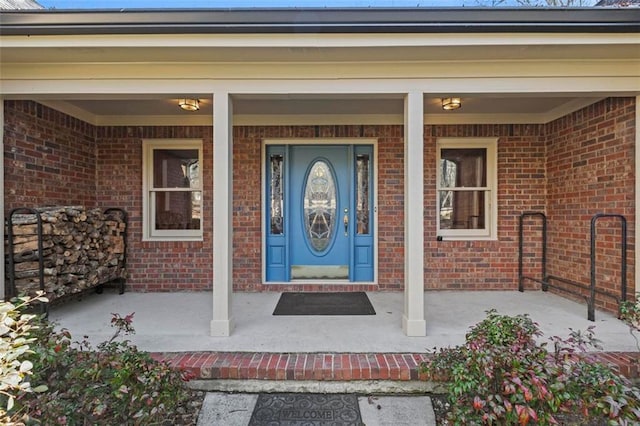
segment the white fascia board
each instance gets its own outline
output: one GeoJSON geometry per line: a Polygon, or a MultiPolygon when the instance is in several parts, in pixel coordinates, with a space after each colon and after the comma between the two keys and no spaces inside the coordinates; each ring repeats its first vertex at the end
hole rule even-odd
{"type": "Polygon", "coordinates": [[[114,35],[61,35],[0,36],[0,44],[3,48],[52,47],[71,47],[75,48],[88,47],[395,47],[418,46],[464,46],[577,45],[638,44],[638,35],[634,33],[449,33],[398,34],[392,33],[348,34],[154,34],[114,35]]]}
{"type": "Polygon", "coordinates": [[[187,80],[142,78],[138,79],[87,79],[53,80],[49,79],[35,80],[0,80],[0,90],[7,99],[18,97],[24,98],[72,96],[77,95],[98,97],[119,94],[214,93],[224,91],[234,94],[382,94],[392,94],[405,93],[411,89],[425,93],[508,94],[561,95],[565,94],[603,96],[635,95],[640,93],[640,79],[637,75],[625,77],[604,75],[602,76],[528,77],[425,78],[421,79],[319,79],[311,81],[305,79],[259,80],[205,80],[191,79],[187,80]]]}
{"type": "MultiPolygon", "coordinates": [[[[371,79],[387,82],[386,86],[393,85],[397,86],[416,80],[437,79],[441,81],[454,81],[462,79],[492,78],[497,79],[530,77],[534,78],[635,77],[640,77],[640,58],[630,58],[625,60],[539,60],[487,61],[483,60],[465,61],[410,61],[358,62],[224,63],[65,63],[0,63],[1,81],[22,80],[95,81],[112,79],[138,81],[142,83],[151,83],[162,80],[170,81],[174,85],[186,86],[191,81],[211,81],[215,84],[219,79],[228,82],[238,81],[239,91],[243,86],[242,80],[256,80],[263,88],[272,85],[271,81],[298,80],[309,86],[309,80],[329,79],[338,83],[343,80],[352,79],[362,80],[371,79]]],[[[474,91],[483,91],[481,86],[474,91]]],[[[172,89],[167,87],[166,94],[172,89]]]]}

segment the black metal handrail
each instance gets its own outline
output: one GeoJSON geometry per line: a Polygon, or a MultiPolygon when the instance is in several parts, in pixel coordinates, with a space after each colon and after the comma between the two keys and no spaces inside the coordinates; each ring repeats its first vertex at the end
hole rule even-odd
{"type": "Polygon", "coordinates": [[[583,297],[587,303],[587,319],[595,322],[595,303],[597,294],[614,299],[619,305],[626,300],[627,286],[627,222],[625,216],[618,214],[598,213],[591,218],[590,251],[590,284],[588,285],[555,275],[547,275],[546,271],[547,253],[547,219],[545,214],[541,212],[523,212],[519,218],[519,269],[518,288],[520,292],[524,292],[524,281],[529,280],[541,284],[541,291],[548,291],[549,287],[575,295],[583,297]],[[603,218],[616,218],[620,220],[621,226],[621,238],[620,242],[621,252],[621,296],[619,297],[607,291],[598,289],[596,285],[596,241],[597,237],[596,228],[597,221],[603,218]],[[541,265],[542,275],[541,279],[524,275],[523,265],[524,239],[524,218],[535,216],[542,218],[542,254],[541,265]],[[551,281],[556,281],[589,291],[587,296],[574,292],[562,286],[554,285],[551,281]]]}
{"type": "MultiPolygon", "coordinates": [[[[591,218],[591,240],[590,257],[591,267],[590,272],[591,276],[590,289],[590,295],[588,303],[588,318],[591,322],[595,320],[595,305],[596,283],[596,224],[599,219],[608,218],[616,218],[620,220],[621,228],[621,297],[619,303],[626,301],[627,286],[626,277],[627,266],[626,262],[627,258],[627,222],[625,216],[618,214],[614,214],[598,213],[591,218]]],[[[615,298],[615,296],[611,295],[610,296],[615,298]]]]}
{"type": "Polygon", "coordinates": [[[524,292],[524,280],[527,279],[542,284],[543,290],[546,291],[547,283],[545,283],[546,277],[546,262],[547,230],[547,219],[545,213],[539,212],[528,211],[522,213],[519,218],[519,291],[524,292]],[[523,222],[526,217],[540,217],[542,220],[542,240],[541,279],[539,280],[532,277],[524,276],[523,269],[523,253],[524,249],[523,244],[524,236],[523,222]]]}

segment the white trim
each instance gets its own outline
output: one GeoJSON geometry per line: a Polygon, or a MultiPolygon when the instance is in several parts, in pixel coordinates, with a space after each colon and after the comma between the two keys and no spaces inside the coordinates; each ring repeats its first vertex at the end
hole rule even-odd
{"type": "Polygon", "coordinates": [[[374,237],[373,245],[374,253],[373,252],[374,259],[374,269],[373,282],[370,284],[378,284],[379,252],[379,232],[378,209],[378,192],[379,176],[378,139],[376,138],[373,144],[373,159],[375,167],[373,168],[374,176],[372,188],[373,192],[373,215],[374,225],[373,223],[374,237]]]}
{"type": "MultiPolygon", "coordinates": [[[[389,77],[341,76],[320,76],[303,78],[292,70],[277,78],[269,79],[249,78],[245,79],[231,78],[212,79],[208,78],[178,78],[173,74],[160,78],[149,75],[143,79],[136,79],[125,76],[109,77],[98,75],[93,78],[82,76],[61,75],[59,79],[48,76],[28,80],[24,75],[18,75],[13,79],[3,75],[0,88],[6,99],[20,98],[59,99],[61,95],[67,96],[91,94],[94,99],[120,92],[135,95],[178,93],[200,93],[225,90],[234,94],[342,94],[397,94],[412,88],[425,93],[442,93],[542,95],[606,96],[635,95],[640,89],[637,70],[640,60],[630,65],[631,70],[623,75],[615,75],[602,69],[594,70],[587,75],[540,72],[540,76],[499,74],[487,70],[484,76],[471,75],[458,77],[435,75],[430,77],[422,75],[393,78],[389,77]]],[[[148,66],[140,70],[143,75],[148,66]]],[[[395,68],[403,68],[398,63],[395,68]]]]}
{"type": "MultiPolygon", "coordinates": [[[[256,93],[255,87],[266,87],[283,80],[299,80],[305,83],[301,89],[294,87],[284,93],[303,93],[314,90],[316,86],[311,81],[330,81],[334,84],[317,93],[357,93],[347,85],[341,90],[342,82],[383,80],[396,87],[407,81],[427,82],[418,88],[425,93],[484,93],[488,92],[509,93],[523,90],[532,93],[550,92],[571,93],[609,93],[613,90],[637,91],[639,59],[519,60],[438,61],[336,62],[329,61],[315,62],[174,63],[150,62],[154,65],[134,63],[48,63],[38,67],[31,63],[0,63],[1,90],[8,95],[41,95],[76,92],[65,89],[68,82],[81,82],[89,86],[79,94],[128,93],[150,93],[144,88],[157,83],[161,84],[159,93],[205,93],[209,90],[221,90],[225,88],[231,93],[256,93]],[[121,84],[108,91],[102,89],[104,81],[137,82],[129,87],[121,84]],[[203,83],[210,89],[198,88],[193,84],[203,83]],[[537,90],[526,90],[535,84],[537,90]],[[92,92],[90,83],[96,83],[92,92]],[[174,90],[181,85],[184,90],[174,90]]],[[[371,93],[401,93],[401,89],[389,91],[371,89],[371,93]]]]}
{"type": "Polygon", "coordinates": [[[261,202],[260,213],[261,229],[261,282],[264,286],[266,282],[266,237],[268,230],[266,223],[265,214],[268,204],[266,194],[267,177],[266,156],[266,143],[261,143],[260,168],[261,171],[260,176],[261,196],[260,194],[261,202]]]}
{"type": "Polygon", "coordinates": [[[402,124],[402,114],[315,114],[311,115],[305,114],[293,115],[289,114],[287,115],[265,114],[261,115],[245,114],[239,114],[234,117],[234,126],[244,126],[303,125],[385,125],[402,124]]]}
{"type": "MultiPolygon", "coordinates": [[[[373,281],[359,282],[353,282],[346,280],[332,280],[330,284],[361,285],[377,285],[378,281],[378,195],[378,138],[347,138],[337,137],[335,138],[266,138],[262,140],[261,153],[261,211],[266,212],[268,203],[266,197],[266,147],[269,145],[369,145],[373,146],[374,175],[373,184],[373,223],[374,240],[373,244],[374,254],[374,277],[373,281]]],[[[261,242],[262,248],[261,265],[261,277],[263,285],[318,284],[326,284],[326,280],[321,282],[313,280],[293,280],[289,282],[266,282],[266,236],[268,231],[265,220],[261,220],[261,242]]]]}
{"type": "Polygon", "coordinates": [[[379,139],[375,138],[361,138],[353,137],[349,138],[336,137],[334,138],[267,138],[263,139],[263,146],[270,145],[377,145],[379,139]]]}
{"type": "Polygon", "coordinates": [[[1,43],[5,48],[62,47],[80,48],[95,47],[159,47],[163,48],[176,47],[265,47],[367,47],[486,46],[581,45],[638,44],[637,34],[617,33],[527,33],[489,33],[425,33],[421,34],[385,33],[351,34],[347,33],[333,34],[214,34],[173,34],[167,35],[159,34],[65,35],[0,36],[1,43]]]}
{"type": "Polygon", "coordinates": [[[475,137],[451,138],[443,137],[445,138],[438,138],[436,144],[436,162],[434,166],[436,170],[436,228],[437,236],[443,240],[497,240],[498,234],[498,206],[497,202],[498,190],[498,182],[497,169],[498,165],[497,148],[499,138],[494,137],[488,138],[475,137]],[[478,188],[469,187],[459,188],[447,188],[455,191],[460,190],[484,190],[489,194],[485,199],[485,210],[489,216],[488,228],[479,230],[471,229],[452,229],[444,230],[440,229],[440,216],[438,212],[439,206],[439,192],[445,188],[440,188],[440,177],[441,169],[440,167],[441,153],[442,148],[483,148],[487,150],[486,166],[487,174],[487,186],[478,188]]]}
{"type": "MultiPolygon", "coordinates": [[[[205,216],[204,196],[202,199],[201,207],[200,230],[156,230],[152,227],[155,223],[155,211],[149,197],[153,197],[156,191],[152,184],[153,176],[152,170],[153,164],[153,153],[154,149],[197,149],[199,160],[199,171],[200,175],[199,182],[200,188],[191,188],[189,192],[195,190],[203,193],[203,184],[202,180],[203,170],[203,139],[191,139],[178,138],[174,139],[142,139],[142,171],[143,181],[142,204],[143,208],[142,225],[143,234],[142,241],[202,241],[205,216]]],[[[163,192],[185,192],[185,190],[173,188],[162,188],[163,192]]]]}

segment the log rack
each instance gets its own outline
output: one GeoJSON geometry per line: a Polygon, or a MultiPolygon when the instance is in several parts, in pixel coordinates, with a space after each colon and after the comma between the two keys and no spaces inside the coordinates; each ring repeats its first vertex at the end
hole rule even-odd
{"type": "MultiPolygon", "coordinates": [[[[25,207],[21,207],[11,210],[7,219],[7,249],[8,253],[7,272],[9,280],[9,286],[5,290],[5,297],[7,300],[18,295],[18,291],[16,287],[16,275],[14,245],[14,216],[17,214],[31,214],[35,216],[36,221],[37,250],[36,254],[38,261],[38,274],[39,290],[46,292],[45,284],[43,238],[43,226],[41,214],[43,210],[25,207]]],[[[122,236],[124,245],[122,256],[122,260],[117,267],[126,271],[127,251],[127,240],[128,218],[126,211],[120,208],[111,207],[102,211],[106,215],[113,213],[117,213],[121,215],[125,228],[122,236]]],[[[119,277],[95,285],[84,289],[80,292],[74,294],[81,293],[91,288],[95,289],[96,293],[102,293],[105,284],[116,281],[119,286],[119,294],[125,293],[126,277],[119,277]]],[[[48,303],[41,305],[41,310],[43,314],[48,314],[48,303]]]]}

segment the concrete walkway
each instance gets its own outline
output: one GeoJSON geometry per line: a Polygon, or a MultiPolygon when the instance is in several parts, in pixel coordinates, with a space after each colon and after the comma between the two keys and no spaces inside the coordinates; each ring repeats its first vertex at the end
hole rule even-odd
{"type": "MultiPolygon", "coordinates": [[[[363,423],[367,426],[428,426],[435,425],[435,417],[430,398],[425,396],[359,396],[358,401],[363,423]]],[[[232,394],[216,392],[207,393],[198,421],[197,426],[211,426],[215,425],[234,426],[248,426],[258,395],[254,394],[232,394]]]]}
{"type": "Polygon", "coordinates": [[[596,337],[602,340],[605,351],[637,351],[637,346],[626,325],[611,314],[597,311],[595,323],[586,320],[586,306],[549,293],[535,291],[520,293],[516,291],[484,292],[442,292],[430,291],[424,293],[427,330],[427,337],[406,337],[401,328],[403,293],[368,293],[377,314],[372,316],[273,316],[272,312],[279,298],[279,293],[233,293],[232,312],[235,328],[230,337],[210,337],[209,326],[212,315],[212,292],[178,293],[127,293],[120,295],[106,290],[104,294],[88,294],[79,301],[72,300],[62,305],[51,307],[50,318],[62,327],[69,329],[77,341],[86,335],[95,343],[111,336],[113,331],[109,325],[112,313],[128,314],[135,311],[133,325],[137,333],[129,339],[142,350],[153,352],[222,351],[237,352],[367,352],[371,353],[404,352],[420,353],[431,349],[462,344],[469,327],[484,319],[486,310],[494,308],[504,314],[528,314],[538,323],[546,338],[556,335],[567,336],[570,329],[583,330],[590,326],[595,326],[596,337]]]}

